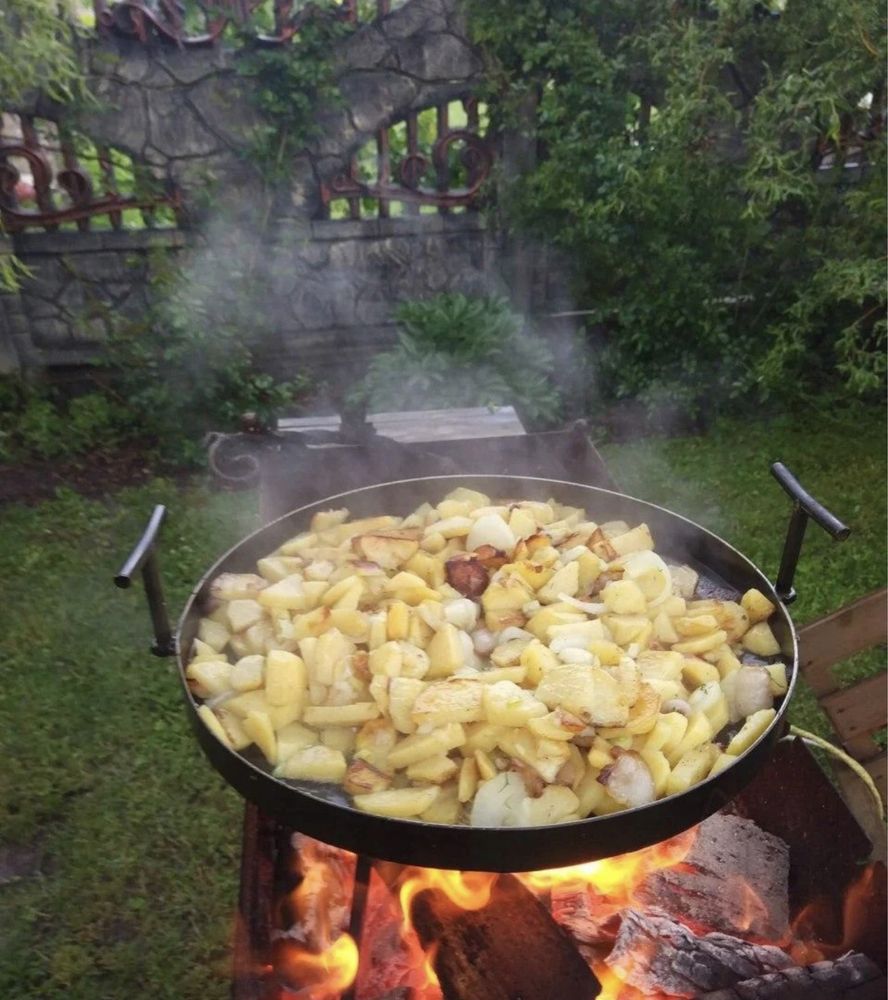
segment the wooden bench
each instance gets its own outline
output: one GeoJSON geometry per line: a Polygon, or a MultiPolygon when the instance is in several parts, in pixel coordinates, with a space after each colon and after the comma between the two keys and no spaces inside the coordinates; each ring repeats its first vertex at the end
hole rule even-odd
{"type": "MultiPolygon", "coordinates": [[[[801,628],[799,632],[800,672],[814,693],[830,722],[838,742],[849,755],[859,761],[873,778],[884,802],[888,800],[886,785],[888,762],[885,751],[873,737],[888,724],[888,672],[884,671],[847,687],[840,687],[834,673],[834,667],[857,653],[886,643],[888,639],[887,589],[883,588],[867,595],[801,628]]],[[[875,855],[884,859],[886,839],[885,824],[875,813],[869,793],[860,780],[848,769],[839,767],[836,776],[846,801],[873,842],[875,855]]]]}

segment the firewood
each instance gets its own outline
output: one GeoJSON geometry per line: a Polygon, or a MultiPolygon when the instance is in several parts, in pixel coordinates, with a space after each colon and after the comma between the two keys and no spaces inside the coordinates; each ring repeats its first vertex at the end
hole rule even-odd
{"type": "Polygon", "coordinates": [[[788,929],[788,895],[789,850],[782,840],[764,831],[750,820],[719,812],[700,824],[692,849],[681,865],[651,873],[637,892],[638,901],[660,908],[673,916],[702,929],[778,941],[788,929]]]}
{"type": "Polygon", "coordinates": [[[633,909],[624,910],[620,929],[613,948],[606,961],[609,966],[620,970],[626,982],[646,993],[659,992],[678,997],[693,997],[701,993],[732,986],[739,982],[783,969],[793,964],[790,958],[777,947],[757,945],[722,933],[712,933],[698,936],[657,908],[652,908],[643,913],[633,909]]]}
{"type": "Polygon", "coordinates": [[[698,995],[697,1000],[883,1000],[886,995],[886,980],[878,966],[863,954],[851,952],[834,961],[824,961],[801,967],[795,967],[741,982],[732,987],[698,995]]]}
{"type": "Polygon", "coordinates": [[[619,927],[622,906],[585,883],[569,883],[552,887],[550,901],[552,916],[570,935],[577,944],[591,946],[612,945],[619,927]]]}
{"type": "Polygon", "coordinates": [[[439,890],[423,890],[414,899],[411,912],[414,926],[424,947],[435,946],[433,965],[446,1000],[593,1000],[600,993],[600,984],[565,933],[533,894],[511,875],[501,875],[495,882],[488,905],[478,910],[463,910],[439,890]]]}

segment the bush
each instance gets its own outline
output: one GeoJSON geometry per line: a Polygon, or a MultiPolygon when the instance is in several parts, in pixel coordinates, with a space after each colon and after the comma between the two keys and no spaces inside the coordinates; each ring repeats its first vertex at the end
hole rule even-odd
{"type": "Polygon", "coordinates": [[[373,358],[366,377],[349,399],[352,404],[365,406],[372,411],[513,405],[531,424],[544,425],[556,422],[562,408],[561,396],[553,381],[553,355],[541,341],[522,331],[521,322],[502,298],[472,298],[459,294],[442,294],[427,300],[402,303],[394,314],[400,328],[396,347],[373,358]]]}
{"type": "Polygon", "coordinates": [[[138,319],[107,313],[108,340],[91,377],[97,390],[68,399],[60,388],[8,378],[0,381],[0,458],[6,460],[53,459],[113,448],[126,441],[136,441],[160,459],[178,465],[200,464],[205,458],[204,434],[209,431],[239,430],[241,415],[251,412],[264,424],[270,424],[277,413],[300,399],[307,392],[308,380],[302,376],[284,382],[261,370],[255,358],[256,346],[269,331],[261,302],[262,287],[227,269],[219,282],[199,279],[182,282],[171,258],[160,252],[152,259],[151,307],[138,319]]]}
{"type": "Polygon", "coordinates": [[[505,213],[514,223],[558,244],[574,262],[577,305],[592,312],[588,337],[606,402],[624,398],[678,402],[687,410],[716,411],[761,400],[816,396],[834,387],[851,396],[879,395],[885,385],[885,144],[881,136],[885,95],[883,10],[873,1],[687,0],[667,4],[642,0],[610,5],[597,0],[471,0],[471,22],[490,59],[490,101],[498,125],[532,129],[538,140],[538,165],[504,186],[505,213]]]}
{"type": "Polygon", "coordinates": [[[283,382],[259,368],[256,358],[257,346],[272,333],[262,297],[264,285],[247,271],[240,273],[234,268],[193,270],[183,282],[171,259],[160,253],[153,260],[150,294],[153,306],[140,318],[124,320],[109,315],[111,331],[103,360],[104,377],[124,401],[130,425],[155,446],[162,457],[178,462],[199,463],[204,456],[203,436],[210,430],[238,430],[240,415],[252,411],[266,425],[281,409],[293,405],[305,395],[310,381],[303,375],[283,382]]]}
{"type": "Polygon", "coordinates": [[[42,459],[66,458],[88,451],[102,450],[116,446],[127,433],[127,414],[123,408],[101,392],[92,392],[67,400],[57,391],[44,384],[33,385],[15,377],[6,377],[0,383],[0,460],[11,461],[35,458],[42,459]]]}

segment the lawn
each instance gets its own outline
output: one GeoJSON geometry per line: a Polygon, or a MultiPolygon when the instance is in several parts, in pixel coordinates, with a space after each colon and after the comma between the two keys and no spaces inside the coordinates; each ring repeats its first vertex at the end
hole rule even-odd
{"type": "MultiPolygon", "coordinates": [[[[5,764],[0,779],[0,994],[6,1000],[122,1000],[132,995],[180,1000],[221,1000],[228,993],[228,954],[238,869],[241,802],[207,766],[187,728],[173,665],[148,655],[148,620],[140,593],[116,591],[110,580],[155,502],[166,502],[173,512],[164,532],[162,564],[172,606],[177,610],[208,561],[255,524],[255,496],[216,493],[200,483],[184,488],[160,479],[97,502],[66,492],[32,509],[13,505],[0,510],[0,578],[6,581],[0,617],[4,653],[0,667],[0,743],[5,764]]],[[[782,458],[810,490],[853,527],[852,539],[839,545],[811,526],[796,581],[800,597],[793,614],[801,623],[885,582],[885,430],[882,412],[855,410],[765,421],[722,423],[704,437],[607,445],[604,454],[624,491],[673,507],[726,537],[770,574],[775,573],[790,505],[768,473],[769,461],[782,458]]],[[[793,716],[806,726],[823,726],[803,691],[794,705],[793,716]]],[[[868,672],[883,666],[881,653],[856,658],[850,673],[868,672]]]]}

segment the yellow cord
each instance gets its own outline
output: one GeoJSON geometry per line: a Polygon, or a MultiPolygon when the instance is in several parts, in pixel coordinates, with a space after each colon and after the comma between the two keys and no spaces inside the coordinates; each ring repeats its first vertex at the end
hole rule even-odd
{"type": "Polygon", "coordinates": [[[846,765],[864,782],[874,801],[880,820],[884,821],[885,817],[884,807],[881,796],[877,787],[871,776],[860,763],[835,745],[810,732],[791,725],[790,730],[791,734],[800,738],[805,742],[816,746],[846,765]]]}

